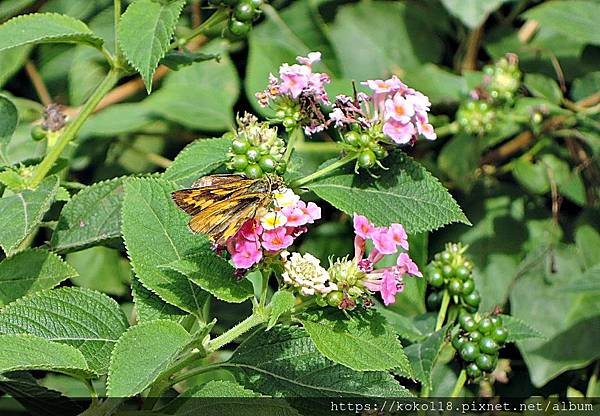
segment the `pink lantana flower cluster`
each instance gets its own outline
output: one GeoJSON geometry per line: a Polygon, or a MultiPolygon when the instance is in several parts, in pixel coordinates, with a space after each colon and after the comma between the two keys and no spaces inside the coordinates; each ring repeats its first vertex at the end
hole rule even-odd
{"type": "Polygon", "coordinates": [[[296,238],[307,231],[307,224],[311,224],[321,218],[321,208],[312,202],[305,203],[290,189],[275,191],[273,207],[257,214],[253,219],[246,221],[237,233],[227,243],[227,249],[231,256],[232,262],[237,269],[248,269],[258,263],[267,255],[274,255],[291,246],[296,238]]]}
{"type": "Polygon", "coordinates": [[[270,73],[269,84],[266,90],[255,94],[261,107],[266,107],[274,102],[274,108],[277,112],[277,117],[281,119],[286,127],[286,120],[292,123],[297,123],[303,127],[306,134],[313,134],[324,130],[327,126],[327,122],[320,108],[320,104],[331,105],[324,85],[330,83],[330,77],[325,73],[313,72],[313,65],[321,60],[321,52],[310,52],[307,57],[297,56],[297,64],[290,65],[285,63],[279,67],[279,78],[270,73]]]}
{"type": "Polygon", "coordinates": [[[366,217],[356,214],[353,219],[355,234],[354,244],[355,250],[355,261],[360,271],[366,274],[362,281],[365,287],[372,292],[379,292],[386,306],[395,302],[396,294],[404,289],[403,277],[407,274],[413,276],[422,277],[422,273],[406,252],[401,252],[398,256],[395,266],[374,270],[375,265],[387,255],[394,255],[401,248],[407,251],[409,247],[405,230],[401,224],[393,224],[389,227],[375,227],[366,217]],[[367,240],[371,240],[374,247],[365,259],[365,249],[367,240]]]}
{"type": "Polygon", "coordinates": [[[336,127],[347,125],[357,124],[365,129],[378,129],[395,144],[413,144],[420,135],[429,140],[435,140],[437,136],[428,119],[428,114],[431,104],[427,96],[407,86],[397,76],[392,76],[389,80],[368,80],[361,83],[372,90],[372,94],[358,93],[355,99],[344,95],[337,96],[329,117],[336,127]]]}

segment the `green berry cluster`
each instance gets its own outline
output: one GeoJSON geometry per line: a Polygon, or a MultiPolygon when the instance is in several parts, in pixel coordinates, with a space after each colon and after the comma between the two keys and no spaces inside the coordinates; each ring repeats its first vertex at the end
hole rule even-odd
{"type": "Polygon", "coordinates": [[[505,343],[508,337],[508,331],[503,326],[500,316],[492,315],[479,319],[474,315],[464,312],[459,317],[459,325],[453,330],[452,345],[458,353],[464,364],[467,375],[473,381],[480,379],[486,373],[492,372],[495,368],[497,364],[499,351],[505,343]]]}
{"type": "Polygon", "coordinates": [[[236,132],[231,132],[224,134],[231,139],[232,143],[228,153],[230,159],[226,167],[231,171],[244,174],[248,177],[253,179],[261,177],[266,173],[276,173],[282,175],[286,170],[286,164],[283,158],[285,151],[285,144],[283,140],[277,136],[277,129],[269,127],[269,123],[259,123],[255,116],[247,114],[238,120],[240,127],[236,132]]]}
{"type": "Polygon", "coordinates": [[[324,306],[328,305],[334,307],[344,310],[351,310],[355,309],[357,305],[367,306],[373,303],[368,298],[369,293],[363,283],[366,274],[360,270],[355,260],[349,260],[347,257],[333,262],[330,258],[330,266],[328,270],[330,281],[336,285],[338,289],[316,299],[316,303],[320,306],[324,306]]]}
{"type": "Polygon", "coordinates": [[[517,56],[513,54],[507,54],[505,57],[501,58],[493,65],[487,65],[482,69],[485,75],[484,84],[488,94],[493,101],[502,101],[507,102],[512,101],[520,85],[522,75],[519,69],[517,56]]]}
{"type": "Polygon", "coordinates": [[[486,101],[470,99],[461,103],[456,115],[456,119],[461,128],[467,133],[475,135],[482,135],[489,132],[493,129],[496,116],[496,112],[494,110],[486,101]]]}
{"type": "Polygon", "coordinates": [[[296,128],[300,124],[302,117],[301,109],[299,104],[290,99],[281,97],[283,98],[278,101],[277,106],[278,110],[277,110],[273,119],[274,122],[280,122],[283,126],[287,132],[289,132],[296,128]]]}
{"type": "Polygon", "coordinates": [[[381,160],[388,156],[388,152],[384,146],[378,142],[384,137],[382,135],[371,131],[362,129],[359,125],[354,125],[352,129],[343,134],[343,142],[350,150],[358,153],[356,164],[356,169],[361,168],[370,168],[375,166],[381,160]]]}
{"type": "Polygon", "coordinates": [[[262,12],[261,7],[263,3],[263,0],[208,0],[213,5],[219,7],[225,7],[229,8],[229,18],[227,28],[227,34],[232,38],[238,39],[246,36],[252,28],[252,22],[259,18],[262,12]]]}
{"type": "Polygon", "coordinates": [[[427,266],[426,275],[429,284],[433,290],[427,297],[427,305],[429,309],[434,310],[439,308],[443,298],[444,291],[447,291],[456,304],[460,304],[467,310],[473,312],[477,311],[481,299],[479,294],[475,287],[475,283],[472,277],[472,272],[473,264],[463,255],[468,247],[458,244],[448,244],[443,252],[435,254],[433,261],[427,266]]]}

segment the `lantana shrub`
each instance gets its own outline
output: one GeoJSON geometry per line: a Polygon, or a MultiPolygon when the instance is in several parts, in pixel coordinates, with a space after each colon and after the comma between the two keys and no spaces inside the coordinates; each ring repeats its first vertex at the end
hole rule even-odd
{"type": "MultiPolygon", "coordinates": [[[[538,388],[567,370],[578,370],[590,397],[596,393],[597,366],[586,370],[598,356],[583,347],[593,343],[595,332],[582,334],[582,354],[553,361],[554,347],[588,321],[594,329],[596,301],[586,291],[596,289],[598,235],[592,225],[597,206],[596,165],[598,111],[597,76],[573,82],[572,98],[566,98],[565,74],[560,86],[542,74],[526,73],[537,55],[503,50],[509,42],[488,44],[489,59],[478,61],[485,19],[505,17],[503,25],[511,25],[528,2],[505,6],[477,21],[445,0],[437,15],[470,29],[455,60],[463,65],[461,75],[441,68],[441,50],[434,40],[445,36],[418,19],[420,38],[429,34],[432,44],[418,50],[440,55],[438,65],[424,64],[394,32],[383,38],[341,36],[360,16],[375,33],[390,27],[410,27],[417,5],[389,2],[312,5],[302,0],[280,11],[261,0],[160,1],[134,0],[126,5],[117,0],[112,4],[80,6],[78,17],[58,13],[69,1],[31,5],[33,13],[12,17],[11,7],[0,10],[0,109],[0,390],[34,412],[47,398],[47,412],[59,414],[111,414],[140,410],[147,414],[189,414],[207,406],[216,413],[243,414],[249,402],[260,414],[319,414],[320,398],[375,398],[491,396],[509,380],[511,358],[526,364],[530,382],[538,388]],[[53,74],[69,60],[69,90],[63,94],[53,74]],[[240,68],[247,71],[244,87],[249,102],[238,100],[240,68]],[[566,216],[580,209],[577,225],[561,228],[566,216]],[[381,43],[389,46],[380,58],[369,52],[381,43]],[[530,294],[547,293],[549,301],[528,301],[530,294]],[[557,323],[554,304],[566,319],[557,323]],[[19,84],[27,76],[34,90],[19,84]],[[240,58],[247,39],[248,59],[240,58]],[[259,396],[286,400],[250,400],[259,396]]],[[[536,25],[552,23],[543,11],[556,2],[527,9],[536,25]]]]}

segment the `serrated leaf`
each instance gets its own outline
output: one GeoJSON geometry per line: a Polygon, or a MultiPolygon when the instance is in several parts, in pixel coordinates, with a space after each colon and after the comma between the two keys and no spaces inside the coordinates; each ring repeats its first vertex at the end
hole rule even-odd
{"type": "Polygon", "coordinates": [[[239,381],[246,387],[263,394],[278,397],[302,397],[298,402],[289,401],[295,407],[311,407],[322,408],[322,401],[311,402],[310,397],[397,397],[410,396],[409,392],[396,381],[387,372],[357,372],[331,361],[320,354],[313,342],[304,329],[296,327],[285,328],[276,325],[271,331],[258,330],[238,347],[230,359],[223,367],[234,373],[239,381]]]}
{"type": "Polygon", "coordinates": [[[290,291],[278,290],[272,297],[270,301],[269,306],[271,308],[270,317],[268,323],[267,330],[271,329],[277,322],[280,316],[285,313],[291,310],[295,306],[296,302],[296,298],[293,293],[289,292],[290,291]]]}
{"type": "Polygon", "coordinates": [[[33,14],[18,16],[8,21],[0,26],[0,51],[19,46],[38,43],[83,43],[98,48],[103,44],[103,40],[92,32],[85,23],[68,16],[54,13],[35,13],[33,14]]]}
{"type": "Polygon", "coordinates": [[[80,351],[71,346],[53,342],[43,338],[30,335],[22,335],[0,335],[0,373],[21,370],[42,370],[58,372],[86,377],[91,377],[94,373],[89,369],[85,359],[80,351]]]}
{"type": "Polygon", "coordinates": [[[503,326],[508,332],[507,342],[514,342],[532,338],[544,338],[544,336],[537,330],[533,328],[528,324],[520,319],[509,315],[501,315],[503,326]]]}
{"type": "Polygon", "coordinates": [[[97,183],[84,189],[74,196],[63,208],[56,227],[52,236],[51,245],[56,251],[65,252],[79,250],[97,244],[105,243],[119,238],[121,234],[120,224],[121,220],[121,211],[124,194],[123,182],[125,178],[117,178],[97,183]]]}
{"type": "Polygon", "coordinates": [[[0,164],[6,164],[5,148],[8,144],[18,124],[18,111],[16,106],[11,100],[0,94],[0,164]]]}
{"type": "Polygon", "coordinates": [[[161,319],[166,320],[172,320],[176,321],[188,313],[164,301],[160,297],[144,287],[134,275],[132,281],[132,294],[136,311],[137,321],[140,322],[144,322],[161,319]]]}
{"type": "Polygon", "coordinates": [[[157,320],[139,324],[130,328],[119,340],[113,351],[109,372],[107,393],[109,397],[130,397],[141,392],[157,379],[161,372],[168,368],[192,339],[189,333],[180,325],[172,321],[157,320]]]}
{"type": "Polygon", "coordinates": [[[210,173],[226,162],[230,158],[226,155],[232,143],[231,139],[224,137],[218,138],[196,140],[181,151],[170,166],[166,170],[163,176],[166,179],[171,180],[184,187],[188,187],[199,178],[210,173]]]}
{"type": "Polygon", "coordinates": [[[554,30],[567,37],[580,41],[595,44],[600,44],[600,30],[597,23],[597,18],[600,14],[600,4],[594,1],[572,0],[566,2],[549,2],[530,9],[523,14],[524,17],[538,21],[540,25],[554,30]]]}
{"type": "Polygon", "coordinates": [[[100,374],[105,374],[107,370],[111,352],[116,342],[127,327],[127,319],[117,303],[106,295],[86,289],[70,287],[66,287],[47,291],[38,292],[30,296],[18,300],[4,307],[0,312],[0,334],[29,334],[72,346],[80,351],[87,361],[90,369],[100,374]]]}
{"type": "Polygon", "coordinates": [[[170,194],[177,189],[176,185],[163,179],[147,178],[135,178],[125,181],[125,196],[122,214],[122,233],[133,268],[141,283],[164,300],[191,313],[199,313],[209,295],[178,272],[160,269],[159,266],[164,265],[197,253],[210,250],[210,243],[207,237],[194,234],[188,229],[189,216],[179,209],[173,201],[170,194]]]}
{"type": "Polygon", "coordinates": [[[168,50],[179,16],[186,0],[179,0],[162,3],[150,0],[137,0],[129,6],[121,18],[121,22],[119,31],[120,47],[130,64],[141,74],[149,94],[152,87],[152,77],[159,62],[168,50]]]}
{"type": "Polygon", "coordinates": [[[220,61],[220,54],[211,54],[202,52],[182,51],[168,51],[159,63],[177,71],[183,67],[188,66],[194,63],[213,60],[220,61]]]}
{"type": "Polygon", "coordinates": [[[29,234],[35,230],[41,221],[45,212],[49,209],[51,204],[58,189],[58,179],[55,175],[45,179],[36,190],[24,190],[20,192],[0,199],[0,211],[2,214],[3,225],[0,229],[0,246],[8,256],[17,251],[19,245],[29,234]]]}
{"type": "Polygon", "coordinates": [[[322,313],[307,314],[299,319],[318,349],[322,354],[333,361],[358,371],[384,371],[393,369],[400,374],[410,377],[412,373],[410,364],[404,352],[403,347],[396,334],[386,323],[382,316],[374,311],[353,314],[351,320],[338,311],[330,313],[322,313]]]}
{"type": "Polygon", "coordinates": [[[311,190],[337,208],[350,215],[356,212],[366,216],[377,225],[388,226],[392,223],[402,223],[409,234],[437,229],[441,226],[454,222],[470,224],[456,202],[444,187],[426,169],[402,152],[397,152],[383,160],[383,164],[390,169],[386,171],[380,170],[376,172],[381,178],[374,178],[364,172],[357,176],[351,169],[342,170],[329,176],[306,185],[311,190]]]}
{"type": "Polygon", "coordinates": [[[227,302],[240,303],[248,299],[253,296],[254,292],[252,284],[249,280],[236,278],[235,273],[235,268],[229,264],[227,260],[211,252],[201,253],[200,254],[174,261],[166,265],[161,266],[162,269],[171,269],[180,273],[199,286],[219,299],[227,302]]]}
{"type": "Polygon", "coordinates": [[[446,331],[444,328],[434,333],[424,340],[420,342],[412,344],[405,348],[405,352],[411,364],[415,378],[420,381],[424,387],[430,388],[432,384],[431,372],[439,354],[441,348],[443,344],[446,331]]]}
{"type": "Polygon", "coordinates": [[[0,305],[7,304],[25,295],[34,293],[41,290],[52,288],[68,278],[76,277],[77,271],[55,254],[42,249],[28,249],[3,260],[0,264],[0,305]]]}

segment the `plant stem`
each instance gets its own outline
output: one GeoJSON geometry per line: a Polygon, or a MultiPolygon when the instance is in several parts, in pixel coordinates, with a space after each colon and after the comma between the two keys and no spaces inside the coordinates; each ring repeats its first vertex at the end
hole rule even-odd
{"type": "Polygon", "coordinates": [[[209,30],[215,26],[228,18],[227,12],[223,9],[221,9],[212,14],[209,18],[200,25],[192,30],[186,37],[176,40],[170,45],[170,49],[174,49],[182,46],[186,44],[191,40],[209,30]]]}
{"type": "Polygon", "coordinates": [[[261,306],[259,307],[264,308],[265,305],[268,292],[269,286],[268,284],[271,273],[270,269],[266,270],[262,269],[264,270],[261,270],[262,282],[262,289],[259,301],[261,306]]]}
{"type": "Polygon", "coordinates": [[[175,385],[185,380],[194,376],[220,368],[222,365],[221,363],[217,363],[202,367],[198,367],[179,375],[171,380],[171,385],[175,385]]]}
{"type": "Polygon", "coordinates": [[[457,133],[459,129],[459,125],[455,120],[454,122],[438,127],[435,128],[435,132],[438,138],[439,137],[443,137],[448,135],[457,133]]]}
{"type": "Polygon", "coordinates": [[[325,167],[305,177],[292,182],[289,186],[293,188],[297,188],[302,186],[320,177],[325,175],[346,164],[354,160],[358,157],[358,153],[353,153],[348,155],[347,155],[325,167]]]}
{"type": "Polygon", "coordinates": [[[454,398],[458,397],[466,381],[466,373],[465,369],[462,369],[456,382],[450,397],[454,398]]]}
{"type": "Polygon", "coordinates": [[[254,313],[238,324],[221,335],[215,338],[209,342],[206,348],[207,352],[212,352],[216,351],[225,345],[233,341],[243,334],[256,326],[260,325],[268,320],[268,316],[264,313],[260,307],[253,312],[254,313]]]}
{"type": "Polygon", "coordinates": [[[96,106],[108,91],[115,85],[119,78],[119,70],[111,69],[105,78],[97,88],[85,104],[73,122],[67,125],[67,126],[55,145],[50,149],[36,169],[31,181],[32,187],[37,187],[45,177],[66,147],[75,137],[80,128],[91,114],[96,106]]]}
{"type": "Polygon", "coordinates": [[[301,142],[297,143],[295,147],[297,152],[302,153],[338,153],[343,149],[343,145],[338,142],[301,142]]]}
{"type": "Polygon", "coordinates": [[[450,299],[450,296],[447,290],[444,290],[441,307],[440,308],[437,319],[435,328],[435,332],[441,329],[445,320],[448,307],[450,299]]]}
{"type": "Polygon", "coordinates": [[[294,149],[295,145],[299,138],[301,138],[303,134],[301,127],[297,127],[290,133],[285,153],[283,157],[283,161],[288,164],[292,154],[292,153],[294,149]]]}
{"type": "Polygon", "coordinates": [[[599,371],[600,373],[600,361],[597,361],[594,367],[593,372],[588,383],[586,391],[586,397],[593,397],[596,391],[596,387],[598,376],[599,371]]]}
{"type": "Polygon", "coordinates": [[[119,29],[121,13],[121,0],[114,0],[114,49],[115,59],[118,64],[120,60],[119,39],[119,29]]]}

